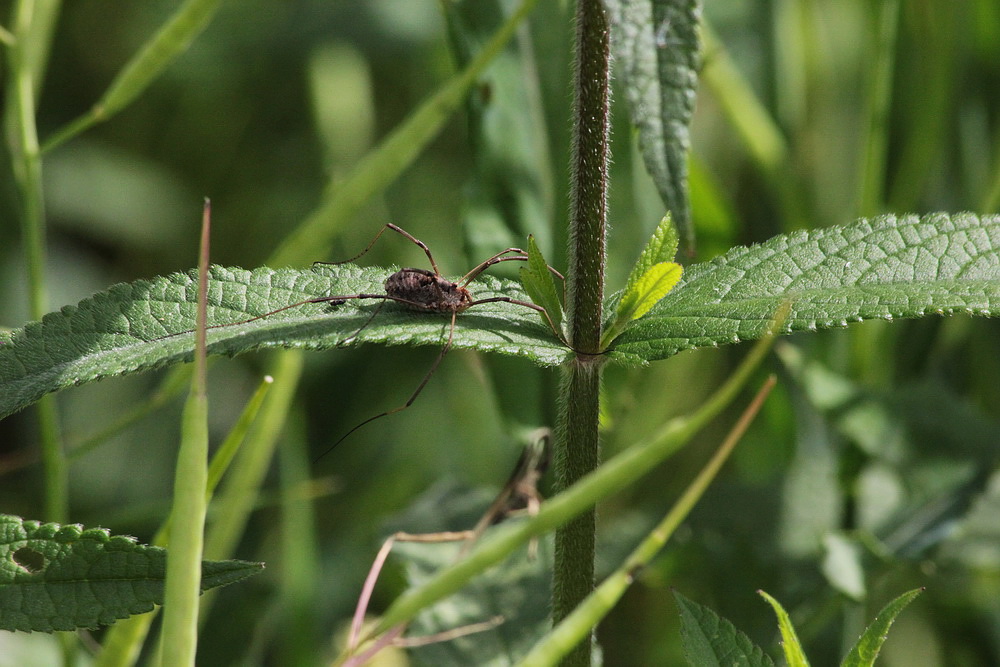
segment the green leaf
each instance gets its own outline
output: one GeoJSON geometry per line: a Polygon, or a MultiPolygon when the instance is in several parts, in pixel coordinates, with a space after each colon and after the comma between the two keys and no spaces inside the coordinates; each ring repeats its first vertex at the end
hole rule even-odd
{"type": "Polygon", "coordinates": [[[738,630],[727,620],[721,617],[709,608],[693,602],[676,591],[672,591],[681,613],[681,629],[684,651],[689,663],[697,667],[773,667],[773,661],[743,633],[738,630]]]}
{"type": "Polygon", "coordinates": [[[633,321],[643,316],[671,291],[681,278],[682,266],[672,262],[663,262],[653,266],[627,289],[618,304],[614,323],[604,332],[602,340],[602,349],[612,341],[633,321]]]}
{"type": "MultiPolygon", "coordinates": [[[[191,360],[194,334],[163,337],[193,329],[197,284],[196,271],[118,285],[0,337],[0,418],[20,409],[49,392],[105,377],[135,372],[191,360]]],[[[341,305],[305,304],[250,323],[209,330],[208,353],[233,355],[261,348],[280,347],[318,350],[363,343],[442,345],[448,334],[449,315],[411,311],[396,303],[385,303],[369,322],[382,300],[352,300],[341,305]]],[[[320,266],[309,269],[244,269],[213,267],[209,278],[209,321],[214,325],[242,321],[309,298],[343,294],[384,293],[383,284],[392,269],[320,266]]],[[[491,303],[471,308],[457,318],[454,346],[520,356],[542,365],[555,365],[567,359],[568,351],[528,308],[507,303],[491,303]]],[[[471,286],[475,298],[506,296],[526,301],[527,297],[517,283],[485,276],[471,286]]]]}
{"type": "Polygon", "coordinates": [[[681,278],[682,269],[680,264],[672,262],[663,262],[654,265],[636,281],[631,290],[626,290],[625,295],[618,303],[618,310],[622,317],[630,321],[638,319],[647,313],[664,297],[670,292],[681,278]]]}
{"type": "MultiPolygon", "coordinates": [[[[16,516],[0,515],[0,629],[10,631],[66,631],[109,624],[132,615],[150,611],[154,604],[162,604],[167,550],[139,544],[132,537],[112,536],[105,528],[85,529],[81,526],[25,521],[16,516]]],[[[201,592],[238,581],[263,569],[263,563],[229,560],[225,561],[202,561],[201,592]]]]}
{"type": "Polygon", "coordinates": [[[886,319],[960,313],[991,316],[1000,308],[1000,216],[937,213],[920,217],[887,215],[846,226],[782,235],[756,246],[735,248],[715,260],[686,268],[681,283],[650,311],[619,337],[612,351],[613,358],[632,363],[668,358],[681,350],[758,339],[782,302],[792,302],[784,332],[811,331],[874,318],[886,319]]]}
{"type": "Polygon", "coordinates": [[[611,342],[625,330],[632,321],[644,315],[675,286],[681,277],[682,267],[672,262],[676,254],[678,246],[678,237],[669,212],[662,219],[641,253],[628,278],[624,292],[616,307],[614,319],[606,325],[602,336],[601,349],[606,349],[611,342]]]}
{"type": "MultiPolygon", "coordinates": [[[[563,312],[560,294],[548,265],[533,237],[528,235],[528,261],[520,270],[520,276],[523,288],[534,303],[544,308],[548,314],[556,328],[561,328],[563,312]]],[[[540,313],[543,323],[549,326],[548,320],[540,313]]]]}
{"type": "Polygon", "coordinates": [[[672,262],[676,255],[678,247],[678,236],[671,215],[668,211],[661,220],[641,253],[628,278],[625,289],[626,294],[654,265],[662,263],[672,262]]]}
{"type": "Polygon", "coordinates": [[[702,4],[697,0],[604,0],[612,27],[612,44],[632,122],[638,130],[640,146],[647,169],[651,175],[666,206],[672,213],[689,247],[693,245],[694,235],[687,189],[687,154],[690,143],[689,123],[693,112],[700,65],[699,26],[702,4]]]}
{"type": "Polygon", "coordinates": [[[859,640],[842,663],[842,667],[869,667],[874,664],[884,642],[890,627],[899,613],[923,591],[922,588],[909,591],[899,596],[884,607],[879,613],[875,619],[866,629],[859,640]]]}
{"type": "Polygon", "coordinates": [[[782,646],[788,667],[808,667],[809,665],[789,616],[780,603],[766,592],[759,590],[758,592],[772,607],[777,617],[782,638],[782,646]]]}

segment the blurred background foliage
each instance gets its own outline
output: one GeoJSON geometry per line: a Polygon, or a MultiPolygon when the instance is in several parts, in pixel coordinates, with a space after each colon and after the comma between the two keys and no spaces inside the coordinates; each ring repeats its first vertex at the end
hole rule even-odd
{"type": "MultiPolygon", "coordinates": [[[[781,382],[733,460],[679,534],[598,631],[608,665],[680,664],[678,622],[669,587],[715,609],[776,655],[775,622],[754,591],[762,587],[786,604],[816,665],[835,664],[880,605],[908,588],[928,587],[892,629],[882,665],[1000,665],[1000,330],[994,321],[958,318],[862,325],[783,341],[770,363],[781,382]]],[[[213,262],[248,267],[259,265],[350,167],[454,71],[498,20],[494,2],[469,2],[448,21],[436,2],[251,1],[226,3],[208,28],[134,105],[45,156],[51,310],[114,284],[194,266],[202,196],[213,199],[213,262]]],[[[1000,6],[993,0],[705,2],[709,38],[693,131],[691,198],[699,242],[693,262],[797,228],[843,224],[877,212],[996,211],[1000,197],[1000,6]]],[[[281,490],[276,467],[235,557],[268,561],[265,574],[219,594],[199,650],[204,665],[322,656],[344,624],[376,547],[400,514],[437,483],[497,487],[504,482],[528,429],[550,423],[555,373],[518,361],[452,351],[412,410],[371,424],[311,467],[311,487],[281,490]],[[308,544],[285,544],[279,494],[293,491],[314,499],[315,529],[308,544]],[[284,590],[282,559],[298,551],[310,586],[284,590]]],[[[458,275],[492,252],[534,233],[554,266],[564,266],[571,21],[566,2],[541,2],[526,27],[481,82],[469,103],[403,176],[341,231],[333,261],[356,254],[386,221],[398,224],[429,244],[444,272],[458,275]]],[[[167,509],[181,404],[177,399],[71,462],[71,520],[149,539],[167,509]]],[[[124,64],[175,8],[174,1],[64,3],[39,104],[42,139],[89,108],[124,64]]],[[[435,349],[361,348],[310,355],[285,438],[306,442],[314,457],[359,420],[402,403],[429,368],[435,349]]],[[[744,353],[738,348],[689,352],[646,369],[608,368],[606,380],[606,457],[699,403],[744,353]]],[[[617,290],[663,210],[642,165],[624,108],[615,108],[608,286],[617,290]]],[[[656,474],[600,508],[601,567],[612,567],[673,501],[725,432],[723,422],[656,474]]],[[[150,399],[164,376],[151,374],[91,384],[59,395],[60,413],[70,448],[150,399]]],[[[0,423],[0,510],[41,519],[42,494],[33,416],[27,411],[0,423]]],[[[13,182],[7,166],[0,207],[0,324],[17,327],[28,318],[13,182]]],[[[214,363],[210,374],[212,423],[221,438],[260,379],[262,355],[214,363]]],[[[363,262],[424,266],[419,248],[385,237],[363,262]]],[[[377,607],[397,593],[401,578],[390,576],[377,593],[377,607]]]]}

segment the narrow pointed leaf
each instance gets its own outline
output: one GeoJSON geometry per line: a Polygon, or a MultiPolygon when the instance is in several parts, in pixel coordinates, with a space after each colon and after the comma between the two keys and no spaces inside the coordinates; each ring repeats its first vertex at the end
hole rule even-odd
{"type": "MultiPolygon", "coordinates": [[[[556,328],[561,327],[562,321],[562,301],[553,276],[533,237],[528,236],[528,263],[520,269],[520,276],[523,287],[534,303],[544,307],[556,328]]],[[[548,322],[543,316],[542,320],[548,327],[548,322]]]]}
{"type": "Polygon", "coordinates": [[[774,598],[760,589],[759,593],[772,607],[777,617],[779,628],[782,638],[782,646],[786,663],[790,667],[810,667],[789,616],[781,604],[774,598]]]}
{"type": "Polygon", "coordinates": [[[46,144],[45,150],[50,150],[90,126],[113,116],[140,96],[176,58],[186,51],[193,40],[204,30],[219,8],[220,0],[188,0],[179,6],[169,19],[118,74],[102,97],[87,113],[57,132],[56,136],[46,144]]]}
{"type": "Polygon", "coordinates": [[[874,318],[886,319],[962,313],[994,317],[1000,310],[1000,216],[936,213],[921,217],[888,215],[873,219],[863,219],[851,225],[782,235],[756,246],[735,248],[716,260],[687,267],[679,285],[616,340],[612,358],[634,363],[666,358],[682,350],[759,339],[780,303],[791,302],[791,312],[785,324],[785,332],[811,331],[874,318]]]}
{"type": "MultiPolygon", "coordinates": [[[[14,516],[0,514],[0,629],[10,631],[66,631],[109,624],[132,615],[149,611],[157,604],[162,604],[167,553],[166,549],[138,544],[132,537],[112,536],[105,528],[85,529],[79,525],[64,525],[26,521],[14,516]]],[[[201,592],[238,581],[260,571],[263,563],[229,560],[202,562],[201,592]]]]}
{"type": "Polygon", "coordinates": [[[681,632],[684,651],[690,665],[700,667],[773,667],[773,661],[744,634],[735,628],[732,624],[709,608],[696,603],[674,590],[674,596],[681,613],[681,632]]]}
{"type": "Polygon", "coordinates": [[[631,321],[645,314],[676,285],[681,276],[682,267],[672,262],[676,254],[678,245],[678,237],[669,212],[662,219],[641,253],[628,278],[624,292],[615,310],[614,319],[606,326],[602,335],[601,348],[606,349],[609,344],[627,328],[631,321]]]}
{"type": "Polygon", "coordinates": [[[702,4],[697,0],[605,0],[612,28],[612,45],[618,70],[623,83],[632,122],[638,130],[640,146],[646,167],[651,175],[666,206],[671,212],[689,247],[694,239],[687,188],[687,153],[690,142],[689,124],[694,108],[700,60],[699,24],[702,4]]]}
{"type": "Polygon", "coordinates": [[[672,262],[676,255],[678,247],[678,237],[676,229],[673,224],[669,211],[660,221],[640,255],[639,259],[633,267],[625,287],[625,292],[628,293],[631,287],[654,266],[661,263],[672,262]]]}
{"type": "MultiPolygon", "coordinates": [[[[197,287],[195,271],[120,284],[0,337],[0,418],[20,409],[49,392],[94,380],[189,361],[192,357],[194,333],[170,336],[193,328],[197,287]]],[[[320,350],[362,343],[441,345],[448,335],[449,315],[414,311],[396,303],[385,303],[376,317],[358,334],[382,300],[351,300],[341,305],[305,304],[250,323],[208,330],[208,353],[233,355],[257,349],[278,347],[320,350]]],[[[363,293],[381,294],[390,269],[340,266],[305,269],[244,269],[213,267],[209,280],[209,323],[215,325],[241,321],[308,298],[363,293]]],[[[541,365],[556,365],[567,358],[567,350],[531,309],[507,303],[491,303],[469,309],[457,318],[454,345],[458,347],[525,357],[541,365]]],[[[529,299],[517,283],[485,276],[470,287],[477,298],[508,296],[522,300],[529,299]]]]}
{"type": "Polygon", "coordinates": [[[842,663],[842,667],[871,667],[874,663],[886,638],[890,627],[900,612],[921,593],[924,589],[915,589],[902,594],[884,607],[873,621],[867,628],[859,640],[842,663]]]}
{"type": "Polygon", "coordinates": [[[682,274],[682,266],[672,262],[664,262],[653,266],[628,288],[618,303],[614,321],[604,332],[602,340],[602,348],[607,346],[633,321],[643,316],[671,291],[680,279],[682,274]]]}
{"type": "Polygon", "coordinates": [[[671,291],[680,279],[682,274],[682,267],[678,264],[671,262],[664,262],[653,266],[634,284],[631,290],[626,292],[619,304],[620,317],[628,321],[638,319],[647,313],[664,297],[671,291]]]}

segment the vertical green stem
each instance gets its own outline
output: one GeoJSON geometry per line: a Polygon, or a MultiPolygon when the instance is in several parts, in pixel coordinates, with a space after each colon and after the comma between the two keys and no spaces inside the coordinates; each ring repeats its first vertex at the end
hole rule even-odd
{"type": "MultiPolygon", "coordinates": [[[[28,276],[30,317],[40,319],[47,309],[45,233],[41,159],[35,119],[35,101],[59,4],[50,0],[20,0],[14,8],[13,19],[14,44],[11,48],[6,94],[7,104],[4,121],[13,170],[19,191],[21,233],[28,276]]],[[[48,520],[62,522],[68,519],[67,475],[55,401],[52,397],[44,397],[37,405],[42,456],[45,478],[45,515],[48,520]]]]}
{"type": "MultiPolygon", "coordinates": [[[[596,468],[599,456],[598,439],[599,389],[602,363],[598,356],[601,333],[605,262],[607,191],[609,151],[609,100],[610,60],[608,23],[601,0],[578,0],[576,11],[576,37],[569,249],[569,324],[571,341],[578,354],[566,370],[561,387],[555,464],[558,490],[565,489],[596,468]]],[[[567,524],[557,532],[553,592],[553,615],[556,624],[565,617],[593,590],[596,516],[591,510],[567,524]]],[[[591,642],[583,642],[565,659],[565,664],[590,666],[591,642]]]]}

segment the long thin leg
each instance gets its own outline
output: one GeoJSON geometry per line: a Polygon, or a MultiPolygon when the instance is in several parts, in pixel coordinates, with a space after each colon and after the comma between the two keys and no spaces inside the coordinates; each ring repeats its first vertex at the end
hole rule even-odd
{"type": "MultiPolygon", "coordinates": [[[[517,248],[509,248],[483,262],[463,277],[460,282],[463,287],[467,287],[469,283],[490,267],[501,262],[508,261],[528,261],[527,252],[517,248]],[[503,256],[504,254],[513,252],[522,253],[515,256],[503,256]]],[[[563,285],[563,301],[565,302],[566,296],[565,277],[557,270],[550,266],[547,266],[548,271],[561,280],[563,285]]]]}
{"type": "Polygon", "coordinates": [[[476,300],[467,305],[466,309],[479,305],[488,303],[501,302],[509,303],[530,308],[542,314],[552,330],[562,343],[571,349],[573,348],[563,335],[561,331],[557,328],[546,309],[536,304],[508,297],[501,296],[476,300]]]}
{"type": "Polygon", "coordinates": [[[348,259],[335,262],[316,261],[312,264],[331,265],[339,265],[353,262],[368,253],[384,232],[389,227],[393,227],[392,225],[388,224],[383,226],[365,248],[358,254],[348,259]]]}
{"type": "Polygon", "coordinates": [[[414,243],[423,250],[428,259],[435,274],[439,276],[441,275],[440,271],[429,248],[426,244],[399,227],[391,223],[386,226],[399,233],[414,243]]]}
{"type": "Polygon", "coordinates": [[[348,343],[358,336],[371,322],[380,312],[386,300],[383,300],[379,305],[357,330],[349,336],[338,343],[338,347],[346,345],[348,343]]]}
{"type": "Polygon", "coordinates": [[[514,260],[527,261],[527,253],[523,249],[511,247],[504,250],[487,259],[468,272],[460,281],[461,286],[466,286],[488,268],[500,262],[514,260]],[[517,253],[518,257],[503,257],[511,253],[517,253]]]}
{"type": "MultiPolygon", "coordinates": [[[[239,325],[253,322],[283,311],[310,303],[321,301],[318,299],[310,299],[297,302],[268,312],[245,320],[230,323],[226,323],[207,326],[206,329],[213,329],[239,325]]],[[[191,329],[165,335],[152,340],[161,340],[193,332],[195,329],[191,329]]],[[[329,301],[337,305],[336,301],[343,300],[345,297],[335,297],[337,298],[321,299],[323,301],[329,301]]]]}
{"type": "MultiPolygon", "coordinates": [[[[348,300],[363,299],[377,299],[394,301],[419,310],[429,310],[426,304],[416,302],[384,294],[373,294],[363,293],[352,295],[339,295],[314,298],[300,301],[242,321],[212,325],[205,328],[209,329],[222,328],[250,323],[290,309],[311,303],[329,303],[334,306],[341,305],[348,300]]],[[[193,332],[194,328],[184,331],[165,335],[152,340],[161,340],[193,332]]],[[[360,333],[360,329],[351,336],[351,339],[360,333]]],[[[365,326],[371,321],[370,317],[365,326]]]]}
{"type": "Polygon", "coordinates": [[[426,374],[409,398],[404,404],[371,417],[359,423],[344,434],[312,462],[314,463],[328,454],[347,438],[362,427],[374,421],[409,408],[414,402],[426,386],[443,359],[450,349],[452,345],[458,311],[452,311],[448,337],[439,354],[426,374]]]}
{"type": "MultiPolygon", "coordinates": [[[[487,266],[483,267],[483,270],[495,264],[506,261],[527,261],[527,256],[511,256],[507,257],[492,258],[487,266]]],[[[547,265],[548,271],[561,281],[563,288],[563,302],[566,303],[566,283],[564,275],[553,267],[547,265]]],[[[463,286],[467,286],[469,281],[463,283],[463,286]]]]}
{"type": "Polygon", "coordinates": [[[356,255],[348,259],[335,262],[328,262],[320,261],[314,262],[314,264],[329,265],[340,265],[353,262],[368,253],[384,232],[387,229],[397,232],[415,244],[423,250],[429,261],[436,275],[441,275],[434,259],[427,245],[401,228],[394,224],[388,223],[381,229],[363,251],[356,255]]]}

